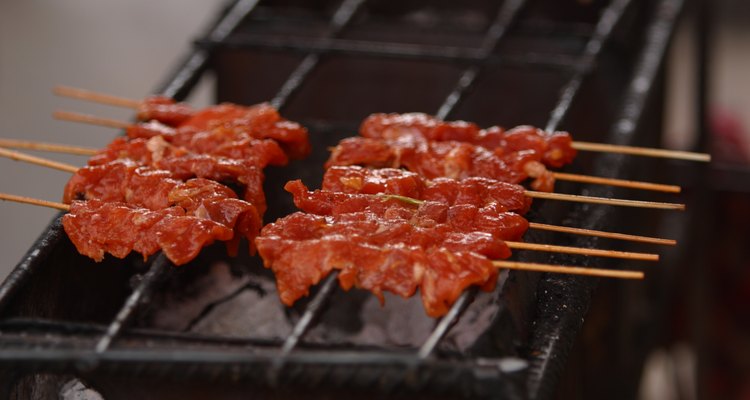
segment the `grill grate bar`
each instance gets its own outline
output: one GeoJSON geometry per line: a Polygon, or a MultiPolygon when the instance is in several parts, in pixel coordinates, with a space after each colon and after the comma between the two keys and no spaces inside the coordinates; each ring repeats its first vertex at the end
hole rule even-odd
{"type": "MultiPolygon", "coordinates": [[[[270,102],[272,106],[279,110],[286,104],[289,98],[302,84],[309,74],[317,65],[320,60],[320,55],[315,53],[309,53],[303,60],[284,83],[276,95],[270,102]]],[[[334,14],[324,39],[330,39],[337,35],[347,26],[359,9],[366,0],[344,0],[334,14]]]]}
{"type": "Polygon", "coordinates": [[[476,289],[472,287],[472,289],[463,293],[457,300],[446,315],[440,320],[436,326],[417,353],[417,357],[421,360],[427,359],[432,353],[440,341],[467,307],[470,299],[476,289]]]}
{"type": "MultiPolygon", "coordinates": [[[[483,56],[479,63],[472,66],[463,72],[456,86],[441,106],[436,115],[439,119],[445,119],[457,105],[463,95],[473,84],[481,69],[482,62],[487,59],[500,41],[505,35],[510,27],[515,21],[526,2],[526,0],[504,2],[495,20],[488,30],[480,50],[483,56]]],[[[477,288],[473,287],[468,290],[464,291],[452,306],[448,313],[441,319],[420,348],[417,354],[418,359],[425,360],[432,354],[439,343],[462,314],[467,307],[470,299],[476,294],[477,288]]]]}
{"type": "Polygon", "coordinates": [[[471,87],[474,83],[478,75],[485,60],[489,58],[491,54],[508,31],[523,7],[526,3],[526,0],[513,0],[504,2],[495,20],[489,28],[481,45],[478,50],[479,58],[478,62],[467,69],[462,73],[455,88],[447,97],[435,115],[441,119],[445,119],[455,108],[463,96],[471,87]]]}
{"type": "MultiPolygon", "coordinates": [[[[210,57],[213,52],[214,48],[199,48],[195,47],[175,71],[170,75],[170,79],[164,84],[160,88],[157,92],[169,97],[179,100],[183,100],[189,93],[197,83],[203,72],[207,69],[210,57]]],[[[254,9],[260,0],[238,0],[221,18],[214,26],[212,30],[206,35],[211,41],[224,41],[254,9]]]]}
{"type": "MultiPolygon", "coordinates": [[[[566,113],[583,81],[595,64],[603,46],[610,37],[615,25],[619,22],[631,0],[614,0],[602,14],[590,39],[587,43],[582,56],[583,66],[566,85],[547,125],[547,130],[554,130],[561,119],[566,113]]],[[[440,321],[418,352],[418,358],[424,359],[430,356],[441,339],[445,336],[467,307],[469,299],[477,293],[476,287],[462,293],[450,310],[448,314],[440,321]]],[[[438,117],[444,119],[456,104],[461,94],[456,94],[465,77],[462,76],[458,86],[441,107],[442,115],[438,113],[438,117]],[[450,102],[450,96],[457,96],[454,102],[450,102]]],[[[476,75],[472,74],[471,81],[467,81],[468,86],[462,90],[468,89],[476,75]]],[[[474,66],[469,70],[479,69],[479,66],[474,66]]],[[[517,12],[519,8],[514,8],[517,12]]]]}
{"type": "Polygon", "coordinates": [[[113,321],[109,325],[105,333],[96,344],[95,350],[98,355],[104,352],[110,347],[112,342],[132,318],[140,303],[149,295],[155,284],[159,279],[171,265],[164,254],[160,254],[152,263],[148,271],[143,277],[136,288],[133,290],[113,321]]]}
{"type": "MultiPolygon", "coordinates": [[[[136,288],[132,292],[108,327],[105,333],[96,344],[95,350],[96,354],[103,354],[131,320],[138,307],[153,289],[161,276],[167,272],[171,264],[162,252],[151,264],[150,268],[136,288]]],[[[194,48],[186,59],[172,75],[170,80],[157,92],[176,99],[182,99],[190,92],[207,66],[209,58],[212,53],[211,49],[194,48]]],[[[213,40],[222,40],[232,33],[257,5],[258,0],[237,0],[214,26],[207,36],[213,40]]]]}
{"type": "Polygon", "coordinates": [[[234,49],[261,49],[267,51],[310,53],[326,53],[344,56],[365,56],[377,58],[409,59],[420,60],[433,60],[441,62],[473,63],[483,62],[487,65],[498,65],[514,67],[527,67],[572,70],[577,70],[582,65],[577,54],[564,54],[526,53],[519,55],[503,55],[495,54],[485,55],[480,49],[455,46],[431,45],[390,42],[375,42],[345,39],[309,39],[304,37],[282,38],[259,37],[247,35],[243,36],[238,35],[221,42],[201,40],[195,43],[203,47],[210,47],[215,46],[234,49]]]}
{"type": "MultiPolygon", "coordinates": [[[[587,302],[599,279],[566,278],[547,276],[539,284],[554,293],[554,299],[542,299],[541,302],[553,302],[567,304],[571,312],[555,320],[544,312],[537,318],[543,322],[532,335],[530,346],[533,350],[532,365],[527,381],[529,398],[551,398],[557,381],[564,366],[566,356],[573,345],[574,339],[580,331],[583,319],[588,309],[587,304],[576,308],[575,303],[587,302]],[[559,285],[561,279],[567,279],[572,285],[559,285]],[[588,293],[581,297],[581,292],[588,293]]],[[[620,113],[611,128],[607,138],[608,143],[627,145],[632,144],[635,139],[636,129],[640,120],[662,63],[679,14],[684,4],[683,0],[661,0],[655,7],[656,11],[648,26],[645,42],[640,51],[632,77],[624,95],[620,113]]],[[[594,172],[606,171],[617,175],[627,170],[627,162],[621,162],[622,155],[609,154],[599,156],[594,165],[594,172]]],[[[582,220],[582,226],[601,229],[609,221],[599,212],[582,212],[586,206],[577,205],[571,214],[586,215],[582,220]]],[[[611,189],[597,188],[591,190],[601,196],[611,194],[611,189]]]]}
{"type": "Polygon", "coordinates": [[[585,78],[593,69],[596,63],[597,58],[605,44],[609,39],[616,26],[633,0],[614,0],[603,12],[596,26],[593,34],[587,43],[581,57],[581,64],[577,71],[564,87],[561,91],[560,99],[552,112],[545,128],[546,131],[553,131],[557,129],[569,110],[572,103],[579,91],[585,78]]]}
{"type": "MultiPolygon", "coordinates": [[[[277,359],[269,372],[269,379],[275,383],[288,355],[292,352],[309,328],[311,324],[321,312],[326,301],[334,291],[336,279],[338,275],[338,271],[333,271],[329,275],[315,296],[307,306],[301,318],[295,325],[291,333],[284,341],[277,359]]],[[[286,103],[295,90],[301,86],[303,82],[321,59],[319,54],[312,53],[307,55],[284,83],[270,104],[280,110],[286,103]]],[[[332,18],[326,35],[328,39],[340,33],[349,23],[366,0],[344,0],[334,14],[332,18]]]]}
{"type": "Polygon", "coordinates": [[[285,340],[276,359],[270,372],[271,380],[276,382],[278,376],[284,365],[288,356],[294,349],[307,331],[314,320],[321,311],[325,303],[335,289],[336,285],[337,273],[331,273],[325,280],[316,294],[307,306],[302,316],[295,325],[291,334],[285,340]]]}

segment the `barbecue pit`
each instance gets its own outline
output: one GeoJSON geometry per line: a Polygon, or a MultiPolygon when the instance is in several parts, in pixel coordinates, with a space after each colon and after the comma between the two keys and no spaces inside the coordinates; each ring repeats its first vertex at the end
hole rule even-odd
{"type": "MultiPolygon", "coordinates": [[[[77,380],[108,397],[237,397],[251,393],[271,397],[303,395],[307,398],[405,396],[424,398],[550,398],[554,394],[590,306],[598,279],[503,271],[498,289],[491,293],[466,292],[442,320],[426,318],[418,301],[389,297],[383,309],[369,293],[341,291],[331,276],[306,300],[286,310],[277,299],[273,279],[254,257],[226,258],[221,247],[208,248],[193,264],[175,269],[161,256],[145,264],[136,257],[95,263],[77,254],[55,219],[0,288],[0,364],[4,393],[22,398],[44,397],[77,380]]],[[[267,172],[268,222],[296,210],[282,187],[287,180],[300,178],[313,187],[320,182],[328,146],[356,133],[357,123],[372,112],[428,112],[444,118],[472,120],[483,126],[528,124],[571,131],[577,139],[629,145],[658,146],[663,98],[663,58],[683,3],[678,0],[645,1],[621,0],[588,3],[541,1],[402,2],[356,0],[309,2],[262,2],[241,0],[231,4],[157,92],[182,100],[206,72],[216,76],[216,100],[250,104],[267,101],[310,129],[315,153],[310,158],[267,172]]],[[[537,203],[528,218],[539,222],[564,221],[578,227],[648,234],[659,229],[660,212],[618,210],[604,206],[537,203]]],[[[580,155],[573,168],[595,175],[640,179],[651,175],[660,162],[615,155],[580,155]]],[[[558,191],[608,197],[629,197],[625,191],[604,187],[558,184],[558,191]]],[[[567,245],[594,247],[597,239],[534,233],[531,237],[567,245]]],[[[587,261],[572,255],[522,255],[523,260],[576,265],[587,261]]],[[[613,302],[655,283],[605,283],[616,292],[613,302]]],[[[626,330],[629,314],[612,321],[626,330]]],[[[616,267],[616,262],[597,259],[595,265],[616,267]]],[[[592,383],[593,394],[611,381],[592,383]]]]}

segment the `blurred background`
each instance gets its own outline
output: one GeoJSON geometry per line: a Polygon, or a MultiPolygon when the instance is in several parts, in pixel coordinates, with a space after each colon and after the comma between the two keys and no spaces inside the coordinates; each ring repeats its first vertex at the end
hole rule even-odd
{"type": "MultiPolygon", "coordinates": [[[[113,2],[32,0],[20,2],[0,1],[0,137],[63,143],[101,148],[119,133],[113,130],[52,120],[51,113],[58,108],[128,120],[133,112],[53,96],[51,89],[59,83],[139,99],[151,92],[217,12],[223,1],[178,0],[113,2]]],[[[745,309],[750,299],[750,255],[747,243],[750,238],[750,199],[744,189],[750,182],[735,182],[738,190],[716,189],[715,215],[710,216],[714,234],[706,245],[714,257],[701,288],[703,298],[709,298],[707,318],[701,321],[706,348],[694,349],[687,344],[691,329],[683,298],[675,301],[675,332],[671,342],[653,354],[644,373],[641,399],[695,399],[696,356],[702,355],[702,393],[713,393],[712,398],[750,398],[750,316],[745,309]]],[[[714,22],[710,37],[709,69],[711,149],[716,163],[744,169],[750,162],[750,26],[750,2],[739,0],[710,1],[714,22]]],[[[675,38],[670,55],[667,111],[664,116],[667,148],[687,149],[692,146],[697,130],[694,117],[695,89],[692,83],[695,72],[694,20],[685,19],[675,38]]],[[[7,275],[57,212],[25,205],[0,203],[0,279],[7,275]]],[[[0,158],[0,191],[50,200],[59,200],[69,174],[0,158]]],[[[212,82],[204,82],[189,101],[198,106],[210,103],[212,82]]],[[[83,165],[83,157],[42,154],[67,163],[83,165]]]]}
{"type": "MultiPolygon", "coordinates": [[[[199,35],[213,19],[223,1],[189,0],[102,2],[81,0],[57,1],[0,1],[0,137],[71,144],[99,148],[107,144],[119,131],[54,120],[51,113],[59,108],[126,120],[132,117],[132,111],[61,98],[52,95],[52,88],[60,83],[138,99],[151,92],[182,55],[188,51],[191,39],[199,35]]],[[[0,206],[0,255],[0,276],[4,278],[56,214],[54,210],[3,202],[0,206]]],[[[0,162],[0,191],[43,199],[59,201],[69,174],[44,168],[11,161],[3,158],[0,162]]],[[[37,153],[43,157],[48,157],[76,165],[84,165],[84,157],[37,153]]],[[[207,90],[199,90],[195,97],[201,105],[207,102],[207,90]]]]}

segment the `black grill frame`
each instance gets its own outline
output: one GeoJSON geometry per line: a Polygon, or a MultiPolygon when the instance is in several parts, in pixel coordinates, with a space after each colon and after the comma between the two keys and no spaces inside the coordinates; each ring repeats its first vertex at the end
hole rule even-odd
{"type": "MultiPolygon", "coordinates": [[[[472,290],[464,293],[446,316],[438,324],[428,340],[415,355],[376,351],[351,353],[297,349],[298,344],[313,321],[325,310],[326,299],[335,289],[335,276],[330,276],[320,286],[291,335],[283,343],[223,342],[229,349],[189,352],[158,349],[111,349],[113,341],[142,336],[176,344],[207,341],[211,338],[166,334],[126,328],[151,291],[169,274],[169,263],[161,255],[151,265],[108,326],[27,320],[10,321],[1,328],[11,337],[1,338],[0,367],[34,371],[75,372],[89,376],[123,373],[188,376],[195,373],[201,376],[227,374],[258,386],[291,385],[316,387],[324,382],[343,387],[376,387],[380,393],[449,391],[460,395],[505,398],[550,398],[573,342],[580,329],[599,279],[543,275],[538,284],[536,325],[527,346],[532,350],[528,370],[518,370],[505,359],[442,360],[434,355],[435,347],[461,315],[472,298],[472,290]],[[27,332],[31,337],[40,332],[56,332],[67,338],[48,347],[13,342],[13,333],[27,332]],[[258,346],[269,352],[261,354],[236,352],[246,346],[258,346]],[[96,344],[93,348],[76,348],[73,344],[79,337],[96,344]],[[327,372],[310,379],[310,366],[325,367],[327,372]],[[358,381],[356,370],[369,368],[364,384],[358,381]],[[563,312],[558,307],[562,302],[569,306],[563,312]]],[[[367,0],[345,0],[337,11],[326,37],[313,42],[294,42],[232,41],[230,34],[257,6],[258,1],[239,0],[227,9],[211,31],[196,46],[158,92],[183,100],[209,66],[212,53],[221,46],[265,49],[271,47],[300,52],[312,50],[271,103],[281,109],[325,54],[354,53],[380,57],[430,58],[470,64],[455,87],[436,114],[447,119],[485,65],[508,63],[517,65],[568,70],[572,74],[546,124],[546,130],[556,130],[565,118],[583,83],[597,65],[598,58],[615,27],[634,0],[614,0],[601,17],[582,54],[545,61],[536,56],[508,60],[492,52],[527,2],[522,0],[505,1],[480,49],[395,46],[369,47],[363,44],[335,38],[367,0]]],[[[661,0],[657,6],[618,118],[602,142],[626,145],[636,143],[636,129],[660,69],[668,43],[683,4],[681,0],[661,0]]],[[[0,311],[4,311],[42,265],[52,248],[64,238],[60,223],[60,214],[0,287],[0,311]]],[[[569,215],[580,227],[605,230],[614,228],[606,210],[586,205],[575,206],[569,215]]],[[[600,155],[593,165],[592,174],[626,176],[631,160],[619,155],[600,155]]],[[[611,197],[620,192],[609,188],[585,186],[588,195],[611,197]]],[[[590,248],[597,243],[592,238],[577,238],[570,245],[590,248]]],[[[555,255],[554,260],[562,264],[576,264],[581,258],[555,255]]]]}

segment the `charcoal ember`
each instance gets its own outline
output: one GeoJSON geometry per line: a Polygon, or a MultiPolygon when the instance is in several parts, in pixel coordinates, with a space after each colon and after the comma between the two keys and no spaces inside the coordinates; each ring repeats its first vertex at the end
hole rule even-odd
{"type": "Polygon", "coordinates": [[[377,298],[364,291],[353,290],[340,296],[333,297],[320,321],[305,337],[305,341],[315,343],[336,343],[354,345],[393,347],[418,347],[427,337],[434,326],[435,320],[426,316],[421,300],[417,297],[405,299],[387,292],[384,294],[385,302],[382,306],[377,298]],[[345,312],[352,309],[351,304],[357,304],[357,312],[345,312]],[[351,328],[356,325],[356,329],[351,328]]]}
{"type": "Polygon", "coordinates": [[[238,274],[225,262],[215,262],[203,270],[190,275],[189,279],[181,279],[178,285],[166,288],[155,296],[153,308],[148,323],[149,327],[170,330],[195,332],[225,336],[237,336],[259,338],[282,338],[290,332],[290,324],[284,316],[283,307],[278,300],[273,279],[268,277],[251,273],[238,274]]]}
{"type": "Polygon", "coordinates": [[[216,304],[189,328],[191,332],[211,335],[263,339],[277,339],[287,337],[291,331],[292,324],[285,315],[284,307],[279,301],[275,292],[275,285],[273,281],[262,279],[253,284],[243,287],[241,291],[230,299],[216,304]]]}
{"type": "Polygon", "coordinates": [[[72,379],[61,387],[58,396],[59,400],[103,400],[104,398],[99,392],[87,386],[81,381],[77,379],[72,379]]]}

